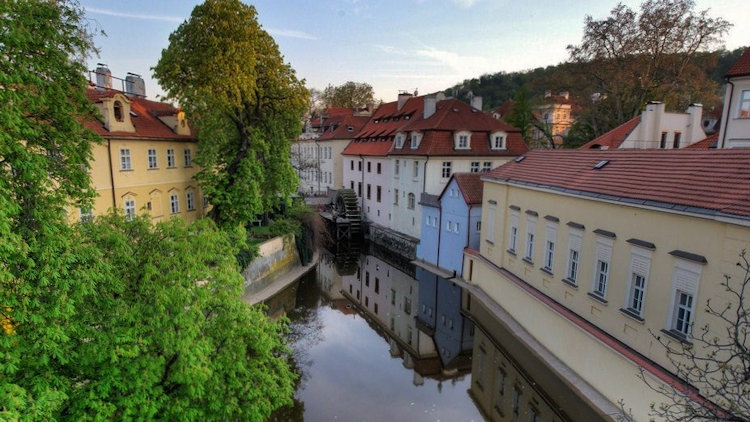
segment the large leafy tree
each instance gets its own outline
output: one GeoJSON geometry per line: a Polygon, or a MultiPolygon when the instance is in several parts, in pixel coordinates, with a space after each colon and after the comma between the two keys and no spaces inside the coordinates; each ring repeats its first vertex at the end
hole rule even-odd
{"type": "Polygon", "coordinates": [[[82,11],[74,1],[0,1],[0,177],[0,316],[6,326],[0,333],[0,419],[18,417],[20,410],[28,419],[48,419],[67,398],[66,391],[75,381],[57,369],[70,363],[75,350],[71,338],[76,332],[75,310],[95,282],[95,277],[85,268],[86,258],[69,242],[73,229],[67,224],[66,209],[73,206],[86,207],[93,195],[85,168],[91,153],[91,144],[97,138],[80,123],[94,114],[93,106],[86,100],[83,58],[92,48],[90,33],[81,25],[82,11]]]}
{"type": "Polygon", "coordinates": [[[344,107],[348,108],[363,107],[375,103],[373,87],[369,84],[350,81],[338,86],[328,85],[322,93],[322,100],[326,107],[344,107]]]}
{"type": "Polygon", "coordinates": [[[709,17],[708,11],[694,11],[694,2],[690,0],[645,0],[637,12],[620,3],[612,9],[609,17],[599,20],[586,16],[581,44],[568,47],[571,60],[582,65],[585,72],[594,83],[591,94],[598,93],[602,104],[597,108],[613,113],[614,118],[610,124],[608,116],[592,115],[583,120],[588,121],[595,135],[599,135],[639,114],[644,104],[650,100],[664,101],[671,109],[683,110],[689,103],[714,101],[718,92],[718,87],[695,63],[695,59],[701,52],[719,44],[731,25],[725,19],[709,17]]]}
{"type": "Polygon", "coordinates": [[[290,144],[300,132],[302,116],[307,105],[308,92],[289,64],[285,63],[274,40],[258,23],[256,9],[237,0],[208,0],[194,8],[190,18],[169,36],[170,43],[154,68],[154,74],[170,98],[177,100],[188,113],[197,129],[198,153],[196,160],[203,168],[198,177],[213,206],[210,215],[219,225],[243,223],[268,210],[282,197],[293,193],[298,182],[289,158],[290,144]]]}

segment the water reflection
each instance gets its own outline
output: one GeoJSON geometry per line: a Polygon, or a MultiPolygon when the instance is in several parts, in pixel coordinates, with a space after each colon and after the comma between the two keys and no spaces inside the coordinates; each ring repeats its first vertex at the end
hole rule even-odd
{"type": "Polygon", "coordinates": [[[290,322],[289,340],[294,353],[294,364],[301,377],[293,406],[275,414],[275,421],[483,421],[538,421],[597,420],[573,417],[559,406],[560,401],[586,407],[569,393],[548,394],[541,391],[535,377],[549,375],[536,370],[530,371],[523,368],[524,359],[515,358],[513,353],[530,355],[514,345],[506,349],[507,333],[498,331],[498,322],[455,283],[378,249],[370,247],[362,251],[355,245],[341,245],[338,251],[324,253],[316,271],[308,274],[294,287],[296,306],[289,311],[289,299],[279,299],[277,309],[286,309],[290,322]]]}

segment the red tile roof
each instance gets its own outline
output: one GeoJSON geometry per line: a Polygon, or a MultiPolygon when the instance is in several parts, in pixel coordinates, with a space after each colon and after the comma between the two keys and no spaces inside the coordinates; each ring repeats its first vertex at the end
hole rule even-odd
{"type": "Polygon", "coordinates": [[[718,140],[719,134],[718,132],[700,141],[694,143],[684,148],[691,149],[703,149],[716,148],[718,140]]]}
{"type": "Polygon", "coordinates": [[[391,148],[394,135],[414,118],[422,118],[424,104],[423,97],[410,97],[405,102],[402,107],[398,110],[398,102],[392,102],[381,105],[374,113],[356,137],[343,151],[342,155],[362,155],[385,156],[391,148]]]}
{"type": "Polygon", "coordinates": [[[351,111],[350,114],[336,115],[330,117],[326,120],[324,125],[325,129],[320,136],[319,141],[322,141],[338,139],[353,139],[361,130],[370,118],[369,116],[354,116],[351,111]]]}
{"type": "Polygon", "coordinates": [[[617,149],[623,143],[625,139],[635,128],[640,122],[641,116],[637,116],[615,128],[578,148],[581,149],[617,149]]]}
{"type": "Polygon", "coordinates": [[[730,77],[734,77],[741,76],[750,75],[750,47],[744,51],[744,52],[736,62],[730,68],[725,76],[730,77]]]}
{"type": "MultiPolygon", "coordinates": [[[[481,179],[482,173],[454,173],[451,177],[455,180],[463,196],[465,202],[470,205],[482,204],[483,182],[481,179]]],[[[450,184],[450,181],[444,189],[440,196],[442,198],[445,191],[450,184]]]]}
{"type": "MultiPolygon", "coordinates": [[[[107,138],[149,138],[160,139],[193,140],[194,136],[186,135],[178,135],[158,118],[158,116],[173,115],[177,114],[180,110],[169,104],[153,101],[141,97],[127,96],[132,102],[130,111],[136,114],[130,117],[136,132],[111,132],[106,129],[103,122],[97,120],[85,122],[86,126],[101,136],[107,138]]],[[[105,98],[111,98],[116,94],[123,94],[114,90],[100,90],[91,88],[85,93],[92,102],[98,102],[105,98]]]]}
{"type": "Polygon", "coordinates": [[[529,151],[520,162],[512,161],[489,172],[484,179],[539,186],[584,196],[646,206],[707,215],[721,214],[726,216],[750,219],[750,149],[681,149],[677,150],[577,150],[529,151]],[[595,165],[606,160],[606,164],[599,169],[594,169],[595,165]]]}

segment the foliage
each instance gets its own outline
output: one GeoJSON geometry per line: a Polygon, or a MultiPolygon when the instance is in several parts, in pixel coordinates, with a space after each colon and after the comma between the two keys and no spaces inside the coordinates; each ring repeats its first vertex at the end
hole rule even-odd
{"type": "Polygon", "coordinates": [[[170,35],[170,42],[153,71],[169,98],[176,99],[184,107],[197,129],[198,149],[196,161],[203,169],[197,176],[213,207],[209,215],[221,226],[241,224],[271,209],[278,201],[278,195],[286,197],[295,191],[298,179],[290,163],[290,144],[300,132],[300,120],[308,101],[308,92],[289,64],[285,63],[274,40],[258,23],[256,9],[235,0],[206,0],[203,4],[196,6],[189,19],[170,35]]]}
{"type": "Polygon", "coordinates": [[[84,266],[89,262],[71,244],[72,228],[67,225],[66,208],[73,205],[87,208],[95,192],[90,186],[86,165],[91,155],[91,143],[98,139],[80,123],[93,116],[94,109],[85,96],[86,85],[83,60],[92,49],[90,32],[82,23],[83,12],[77,2],[30,0],[0,2],[0,176],[0,305],[4,322],[13,321],[15,334],[0,333],[0,419],[49,419],[67,398],[66,391],[74,381],[57,369],[71,362],[75,350],[70,337],[76,334],[75,308],[91,290],[98,277],[84,266]]]}
{"type": "Polygon", "coordinates": [[[614,114],[614,122],[605,125],[600,118],[590,126],[597,136],[639,114],[644,104],[650,100],[659,100],[678,110],[684,110],[690,103],[715,101],[719,88],[696,63],[696,58],[701,52],[719,44],[731,25],[722,18],[710,18],[706,11],[695,12],[693,0],[647,0],[641,4],[639,13],[620,3],[612,9],[609,17],[599,20],[586,15],[581,45],[568,47],[571,59],[581,65],[583,71],[595,84],[590,94],[604,94],[600,102],[608,104],[601,109],[614,114]]]}
{"type": "Polygon", "coordinates": [[[666,421],[700,421],[709,420],[732,421],[750,421],[750,352],[748,341],[750,334],[750,261],[744,250],[737,265],[742,274],[739,280],[734,280],[727,274],[721,284],[725,290],[727,301],[718,305],[708,300],[704,311],[717,322],[718,326],[693,327],[693,332],[689,343],[674,344],[655,334],[654,338],[665,348],[676,375],[691,385],[698,387],[704,400],[688,397],[673,387],[662,385],[652,385],[643,373],[640,377],[648,386],[662,395],[666,402],[652,406],[652,413],[666,421]]]}
{"type": "Polygon", "coordinates": [[[339,86],[328,85],[322,93],[322,101],[326,107],[341,107],[350,108],[363,107],[375,103],[373,87],[369,84],[349,81],[339,86]]]}

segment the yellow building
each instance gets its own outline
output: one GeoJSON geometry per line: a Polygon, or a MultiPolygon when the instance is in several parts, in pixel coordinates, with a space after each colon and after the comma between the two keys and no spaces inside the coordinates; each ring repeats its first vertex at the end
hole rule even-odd
{"type": "Polygon", "coordinates": [[[104,140],[101,144],[92,146],[93,160],[90,164],[91,182],[98,195],[95,199],[93,209],[80,209],[75,217],[85,218],[106,213],[111,208],[121,208],[129,217],[148,212],[155,223],[176,216],[192,221],[205,216],[207,204],[194,177],[199,170],[193,163],[196,153],[196,141],[182,111],[168,104],[148,100],[138,95],[127,95],[122,92],[106,88],[91,86],[87,92],[87,96],[99,110],[101,121],[86,122],[89,128],[100,135],[104,140]]]}
{"type": "Polygon", "coordinates": [[[585,397],[591,388],[605,398],[592,401],[605,413],[611,414],[621,399],[638,420],[649,420],[649,404],[664,401],[637,377],[642,367],[645,378],[655,385],[674,385],[687,395],[697,391],[672,374],[674,370],[659,340],[688,345],[706,324],[710,327],[709,336],[726,337],[725,325],[705,312],[707,300],[718,309],[731,300],[721,283],[727,275],[739,283],[745,274],[736,265],[741,251],[750,247],[750,150],[674,150],[656,151],[630,150],[590,151],[533,151],[489,173],[484,179],[482,237],[479,250],[466,250],[462,274],[468,283],[502,310],[508,320],[550,352],[561,374],[571,370],[577,380],[570,384],[585,397]]]}

